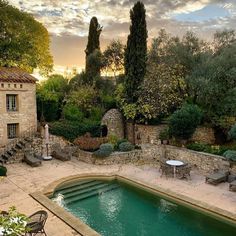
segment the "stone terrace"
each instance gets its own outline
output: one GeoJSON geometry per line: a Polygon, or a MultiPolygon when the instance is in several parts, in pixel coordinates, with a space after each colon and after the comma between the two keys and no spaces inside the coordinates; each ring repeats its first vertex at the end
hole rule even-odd
{"type": "MultiPolygon", "coordinates": [[[[7,210],[10,206],[15,205],[19,211],[28,215],[29,215],[38,210],[44,208],[28,195],[30,193],[41,190],[50,183],[61,178],[72,175],[90,173],[98,174],[100,173],[113,174],[118,174],[122,176],[129,177],[135,180],[145,183],[154,187],[160,187],[167,190],[171,190],[178,194],[181,194],[190,197],[195,200],[220,208],[231,213],[236,213],[236,193],[228,191],[228,183],[223,183],[217,186],[212,186],[205,183],[205,178],[197,172],[191,172],[192,180],[188,181],[161,177],[158,168],[147,165],[138,166],[133,164],[119,165],[103,166],[98,166],[81,162],[74,158],[68,162],[62,162],[55,160],[44,162],[41,167],[33,168],[25,164],[21,163],[12,164],[8,165],[8,177],[0,179],[0,210],[7,210]]],[[[74,236],[79,234],[77,233],[58,218],[51,213],[49,213],[49,219],[47,220],[45,228],[48,235],[53,236],[74,236]]]]}

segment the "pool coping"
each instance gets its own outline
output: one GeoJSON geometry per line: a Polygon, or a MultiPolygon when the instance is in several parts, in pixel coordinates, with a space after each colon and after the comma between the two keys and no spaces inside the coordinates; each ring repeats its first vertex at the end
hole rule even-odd
{"type": "Polygon", "coordinates": [[[77,232],[83,236],[99,236],[100,234],[91,228],[87,225],[81,220],[65,210],[61,207],[51,200],[49,198],[53,193],[55,189],[64,185],[80,180],[90,180],[88,179],[106,180],[110,181],[113,180],[117,180],[130,185],[146,191],[153,194],[158,195],[168,200],[174,201],[178,204],[183,205],[204,213],[220,220],[225,221],[233,225],[236,225],[236,214],[208,204],[204,202],[197,200],[191,198],[186,196],[164,188],[159,186],[152,186],[132,178],[128,178],[124,176],[116,174],[80,174],[78,175],[74,175],[62,178],[51,183],[42,190],[29,194],[33,198],[72,228],[77,232]]]}

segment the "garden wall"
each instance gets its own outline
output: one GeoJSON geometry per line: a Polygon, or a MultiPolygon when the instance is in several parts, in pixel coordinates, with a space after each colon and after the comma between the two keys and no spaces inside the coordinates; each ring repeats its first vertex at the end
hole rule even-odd
{"type": "MultiPolygon", "coordinates": [[[[149,164],[153,166],[158,166],[160,158],[164,157],[168,159],[177,159],[191,164],[195,168],[199,170],[200,172],[205,173],[213,172],[213,170],[217,169],[224,170],[228,170],[230,167],[229,162],[220,156],[204,153],[194,151],[183,148],[180,148],[168,145],[142,145],[142,150],[136,150],[129,152],[115,152],[107,158],[101,159],[96,159],[92,157],[92,153],[79,150],[74,155],[77,156],[78,160],[83,161],[89,163],[110,165],[108,164],[123,164],[127,163],[142,164],[149,164]]],[[[236,171],[235,166],[233,171],[236,171]]]]}
{"type": "MultiPolygon", "coordinates": [[[[127,122],[126,125],[126,136],[129,141],[133,143],[134,143],[134,137],[135,139],[135,144],[148,144],[146,143],[154,144],[158,144],[159,135],[161,131],[167,128],[168,126],[167,124],[153,125],[147,125],[135,124],[133,129],[133,127],[132,123],[127,122]]],[[[209,144],[214,144],[215,142],[215,138],[214,131],[212,128],[206,127],[198,127],[193,135],[191,139],[191,141],[201,142],[209,144]]]]}

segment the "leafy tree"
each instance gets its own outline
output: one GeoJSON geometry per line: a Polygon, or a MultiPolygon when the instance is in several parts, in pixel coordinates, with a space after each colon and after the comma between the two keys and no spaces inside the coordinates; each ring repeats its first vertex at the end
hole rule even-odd
{"type": "Polygon", "coordinates": [[[189,87],[194,94],[196,102],[205,110],[207,117],[211,120],[215,116],[236,116],[236,42],[221,49],[217,54],[204,57],[202,61],[199,65],[195,67],[190,76],[187,78],[188,80],[189,87]]]}
{"type": "Polygon", "coordinates": [[[113,40],[107,47],[105,51],[103,53],[103,60],[102,64],[103,70],[107,71],[105,72],[112,71],[114,76],[115,78],[117,74],[117,73],[123,70],[124,68],[124,45],[118,40],[113,40]]]}
{"type": "Polygon", "coordinates": [[[91,111],[94,106],[96,106],[97,102],[98,95],[96,90],[91,86],[81,86],[76,90],[71,92],[67,98],[67,105],[72,105],[78,108],[84,115],[84,116],[89,117],[91,111]]]}
{"type": "Polygon", "coordinates": [[[217,31],[214,35],[214,40],[213,42],[214,50],[216,53],[222,49],[236,42],[236,35],[234,30],[225,30],[223,31],[217,31]]]}
{"type": "Polygon", "coordinates": [[[96,60],[100,53],[100,44],[99,39],[102,29],[102,28],[98,22],[97,18],[93,16],[90,22],[89,30],[88,41],[87,46],[85,51],[86,55],[86,73],[92,78],[97,76],[100,75],[100,66],[93,66],[93,62],[94,58],[96,60]]]}
{"type": "Polygon", "coordinates": [[[183,101],[186,96],[186,85],[182,73],[182,66],[178,65],[171,67],[163,63],[157,65],[155,64],[149,64],[146,75],[144,81],[142,85],[141,95],[138,101],[140,113],[144,119],[144,120],[148,120],[159,117],[164,115],[168,115],[169,113],[174,111],[177,107],[181,105],[183,101]]]}
{"type": "Polygon", "coordinates": [[[68,91],[68,81],[61,75],[53,74],[55,75],[52,75],[46,80],[37,85],[37,89],[36,93],[37,97],[37,102],[38,106],[37,107],[38,111],[37,112],[39,118],[42,114],[48,122],[60,118],[64,99],[68,91]]]}
{"type": "Polygon", "coordinates": [[[45,27],[40,23],[34,19],[31,15],[21,11],[2,0],[0,0],[0,66],[9,66],[7,67],[15,66],[19,67],[31,73],[34,68],[39,68],[42,74],[47,74],[52,68],[53,62],[52,57],[50,54],[49,44],[50,42],[48,33],[45,27]]]}
{"type": "Polygon", "coordinates": [[[143,2],[138,1],[130,12],[131,24],[130,29],[130,33],[128,37],[127,44],[125,51],[125,76],[126,74],[125,83],[125,93],[128,103],[133,103],[137,102],[138,98],[138,93],[146,72],[147,48],[147,34],[145,14],[145,10],[143,2]]]}

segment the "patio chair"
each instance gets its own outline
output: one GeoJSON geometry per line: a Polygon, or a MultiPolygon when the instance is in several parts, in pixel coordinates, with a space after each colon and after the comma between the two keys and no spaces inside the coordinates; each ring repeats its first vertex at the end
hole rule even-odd
{"type": "Polygon", "coordinates": [[[64,147],[66,148],[62,149],[59,143],[54,143],[56,144],[52,145],[52,155],[51,153],[52,157],[53,157],[62,161],[66,161],[70,160],[72,155],[70,150],[69,147],[64,147]]]}
{"type": "Polygon", "coordinates": [[[42,210],[36,212],[30,216],[29,217],[29,221],[26,226],[29,230],[25,235],[33,236],[38,234],[42,235],[43,234],[46,236],[48,236],[47,235],[44,229],[44,226],[46,222],[48,215],[46,211],[42,210]]]}
{"type": "Polygon", "coordinates": [[[236,180],[235,180],[231,182],[230,182],[229,186],[229,190],[232,191],[236,191],[236,180]]]}
{"type": "Polygon", "coordinates": [[[32,150],[28,149],[25,149],[24,152],[24,156],[23,161],[25,162],[32,167],[37,167],[41,165],[41,160],[40,160],[34,156],[34,152],[33,154],[32,150]]]}
{"type": "Polygon", "coordinates": [[[226,182],[228,177],[229,173],[228,171],[218,171],[210,175],[206,176],[205,182],[211,184],[216,185],[222,182],[226,182]]]}

